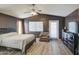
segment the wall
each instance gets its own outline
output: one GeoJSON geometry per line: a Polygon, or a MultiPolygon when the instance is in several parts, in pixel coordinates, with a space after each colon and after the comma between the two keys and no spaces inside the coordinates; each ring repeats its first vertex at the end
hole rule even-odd
{"type": "Polygon", "coordinates": [[[46,32],[48,32],[48,28],[46,27],[50,27],[48,25],[48,16],[44,15],[39,15],[35,16],[27,18],[29,21],[43,21],[44,25],[43,25],[45,33],[46,32]]]}
{"type": "MultiPolygon", "coordinates": [[[[65,21],[66,22],[65,25],[66,27],[68,27],[68,23],[74,21],[78,22],[79,25],[79,9],[77,9],[71,13],[72,13],[65,17],[65,21]]],[[[79,28],[79,27],[78,27],[79,28]]],[[[78,30],[79,30],[79,29],[78,30]]]]}
{"type": "Polygon", "coordinates": [[[0,28],[13,28],[14,30],[18,29],[16,27],[16,20],[17,18],[7,15],[0,13],[0,28]]]}
{"type": "MultiPolygon", "coordinates": [[[[74,11],[66,17],[65,18],[65,22],[66,20],[65,26],[68,26],[68,23],[74,21],[76,21],[78,24],[78,34],[79,32],[79,9],[77,9],[74,11]]],[[[79,46],[79,39],[78,41],[78,48],[79,46]]],[[[77,53],[79,50],[79,47],[78,49],[77,53]]],[[[77,38],[76,37],[76,39],[77,39],[77,38]]],[[[77,43],[77,42],[76,41],[76,43],[77,43]]],[[[78,54],[79,54],[79,53],[78,53],[78,54]]]]}
{"type": "Polygon", "coordinates": [[[43,21],[44,25],[43,28],[44,26],[44,32],[49,32],[49,20],[59,20],[59,35],[61,39],[62,32],[61,34],[62,30],[63,26],[64,28],[65,20],[64,19],[66,18],[63,17],[51,15],[41,14],[40,15],[29,17],[24,19],[28,21],[26,22],[31,21],[43,21]]]}
{"type": "Polygon", "coordinates": [[[63,17],[51,15],[47,15],[49,16],[49,20],[59,20],[59,38],[62,38],[62,29],[64,28],[65,24],[65,18],[63,17]]]}

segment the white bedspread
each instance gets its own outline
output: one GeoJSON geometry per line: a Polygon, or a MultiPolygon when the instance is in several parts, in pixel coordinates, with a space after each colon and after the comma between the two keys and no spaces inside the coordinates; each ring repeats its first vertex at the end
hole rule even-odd
{"type": "Polygon", "coordinates": [[[0,35],[0,46],[4,46],[13,48],[17,48],[23,50],[24,50],[26,45],[30,42],[35,39],[35,36],[32,34],[23,34],[19,35],[16,33],[7,33],[9,34],[4,34],[0,35]]]}

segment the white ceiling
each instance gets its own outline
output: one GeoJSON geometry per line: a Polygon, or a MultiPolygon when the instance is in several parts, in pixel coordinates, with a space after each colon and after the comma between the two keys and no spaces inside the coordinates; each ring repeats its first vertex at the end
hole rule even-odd
{"type": "MultiPolygon", "coordinates": [[[[37,4],[36,6],[37,8],[35,9],[39,9],[43,11],[40,13],[47,14],[60,16],[63,16],[64,17],[68,15],[72,12],[78,8],[79,8],[79,4],[37,4]]],[[[6,14],[20,18],[24,18],[32,16],[30,13],[23,13],[26,12],[31,12],[32,6],[31,4],[0,4],[0,13],[2,13],[6,14]]]]}

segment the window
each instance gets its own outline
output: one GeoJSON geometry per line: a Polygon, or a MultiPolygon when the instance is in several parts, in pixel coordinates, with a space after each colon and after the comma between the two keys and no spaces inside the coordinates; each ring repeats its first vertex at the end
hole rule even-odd
{"type": "Polygon", "coordinates": [[[68,24],[68,28],[69,32],[78,33],[78,23],[76,22],[69,22],[68,24]]]}
{"type": "Polygon", "coordinates": [[[36,21],[30,21],[29,24],[29,31],[36,32],[42,32],[43,30],[43,22],[39,21],[40,22],[36,21]]]}

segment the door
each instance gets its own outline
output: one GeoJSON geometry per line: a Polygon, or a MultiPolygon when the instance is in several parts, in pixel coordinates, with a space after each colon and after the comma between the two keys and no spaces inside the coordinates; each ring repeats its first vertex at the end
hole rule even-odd
{"type": "Polygon", "coordinates": [[[49,23],[49,37],[52,38],[59,38],[59,20],[50,20],[49,23]]]}

